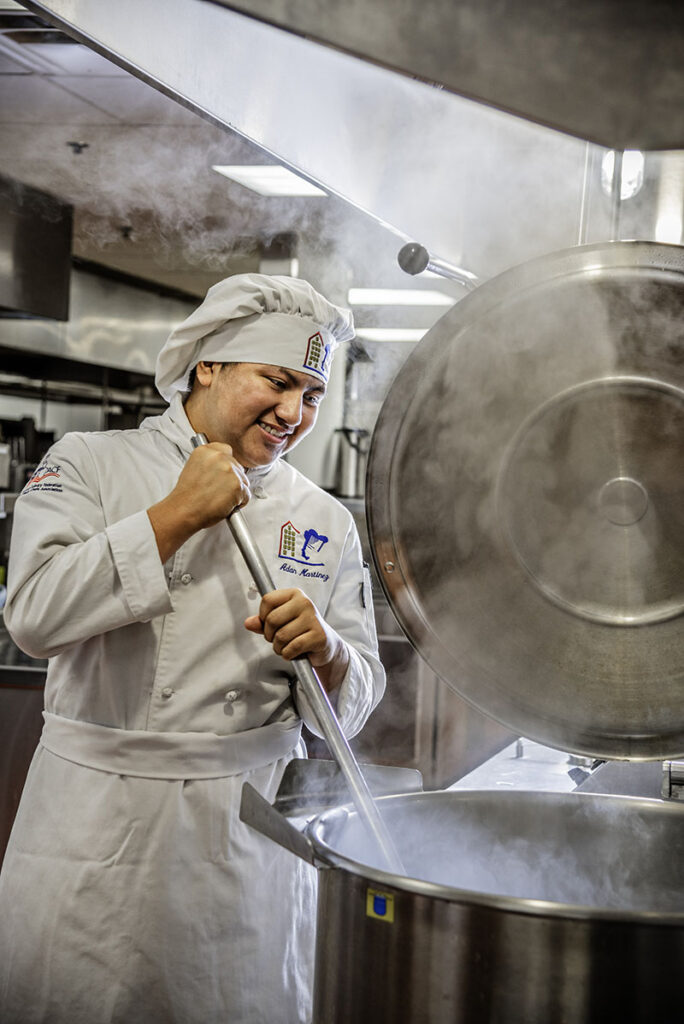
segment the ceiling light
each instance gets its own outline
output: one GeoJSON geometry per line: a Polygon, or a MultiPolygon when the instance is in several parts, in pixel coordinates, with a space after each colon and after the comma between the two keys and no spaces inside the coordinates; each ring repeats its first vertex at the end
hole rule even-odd
{"type": "Polygon", "coordinates": [[[324,191],[284,167],[277,165],[259,165],[255,166],[241,165],[211,165],[213,170],[264,196],[328,196],[324,191]]]}
{"type": "Polygon", "coordinates": [[[375,341],[400,342],[418,342],[427,333],[427,329],[385,328],[361,328],[356,331],[356,336],[362,340],[375,341]]]}
{"type": "Polygon", "coordinates": [[[353,305],[371,305],[450,306],[455,303],[455,299],[442,292],[435,290],[395,289],[351,288],[348,293],[348,302],[353,305]]]}

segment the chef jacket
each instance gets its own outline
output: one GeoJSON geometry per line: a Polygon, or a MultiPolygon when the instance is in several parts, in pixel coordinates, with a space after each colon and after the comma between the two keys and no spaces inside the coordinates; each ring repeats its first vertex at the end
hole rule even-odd
{"type": "MultiPolygon", "coordinates": [[[[301,718],[317,733],[313,714],[288,665],[261,636],[244,629],[244,618],[258,611],[260,597],[224,523],[196,533],[162,566],[146,508],[168,495],[191,451],[192,430],[178,394],[164,415],[146,419],[138,430],[66,435],[52,448],[16,502],[5,621],[17,644],[34,657],[49,657],[43,737],[29,774],[0,882],[0,1017],[4,1024],[40,1022],[209,1022],[305,1024],[310,1011],[313,890],[312,869],[243,825],[238,818],[239,791],[245,777],[272,800],[287,759],[304,752],[300,742],[301,718]]],[[[356,734],[383,693],[385,675],[378,660],[369,581],[352,517],[344,507],[285,462],[248,471],[253,496],[242,512],[278,588],[299,586],[347,644],[350,664],[336,696],[338,717],[347,736],[356,734]]]]}

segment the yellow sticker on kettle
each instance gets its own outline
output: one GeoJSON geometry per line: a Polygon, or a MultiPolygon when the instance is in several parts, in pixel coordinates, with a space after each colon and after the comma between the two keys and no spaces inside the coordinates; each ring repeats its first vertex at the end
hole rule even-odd
{"type": "Polygon", "coordinates": [[[367,892],[366,907],[366,913],[368,917],[384,921],[390,923],[394,923],[394,895],[392,894],[368,888],[367,892]]]}

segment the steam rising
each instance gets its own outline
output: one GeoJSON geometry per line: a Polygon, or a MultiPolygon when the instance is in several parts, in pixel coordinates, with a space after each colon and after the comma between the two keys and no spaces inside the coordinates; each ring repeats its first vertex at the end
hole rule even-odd
{"type": "MultiPolygon", "coordinates": [[[[476,902],[479,894],[566,904],[604,910],[684,914],[684,815],[677,806],[628,798],[515,791],[426,794],[380,800],[379,805],[397,845],[409,877],[452,889],[465,890],[476,902]]],[[[336,813],[318,827],[318,834],[336,853],[371,867],[380,868],[354,814],[344,819],[336,813]]],[[[460,899],[459,894],[444,892],[446,898],[460,899]]]]}

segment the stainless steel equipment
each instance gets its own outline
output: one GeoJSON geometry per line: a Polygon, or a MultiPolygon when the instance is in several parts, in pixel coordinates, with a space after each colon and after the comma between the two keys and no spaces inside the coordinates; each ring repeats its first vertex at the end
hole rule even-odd
{"type": "Polygon", "coordinates": [[[593,795],[521,792],[446,792],[380,798],[383,814],[396,836],[409,877],[395,877],[377,868],[357,816],[340,807],[320,815],[302,835],[250,788],[245,786],[242,815],[261,831],[320,869],[314,1024],[346,1024],[350,1021],[372,1021],[376,1024],[585,1024],[674,1022],[680,1019],[684,997],[684,815],[680,806],[652,800],[593,795]]]}
{"type": "MultiPolygon", "coordinates": [[[[416,238],[446,259],[459,263],[464,235],[468,238],[469,263],[491,274],[530,257],[571,244],[577,239],[578,200],[590,150],[600,162],[599,150],[578,139],[515,118],[433,86],[314,42],[315,32],[292,33],[202,0],[71,0],[28,0],[27,6],[43,18],[193,110],[245,136],[264,150],[268,163],[275,158],[408,239],[416,238]],[[483,216],[498,227],[496,233],[480,231],[483,216]],[[339,157],[342,137],[346,154],[363,154],[363,160],[339,157]],[[430,166],[430,188],[416,188],[430,166]],[[197,75],[197,55],[201,54],[203,74],[197,75]],[[207,43],[220,38],[219,48],[207,43]]],[[[681,135],[676,122],[682,120],[676,85],[680,70],[664,60],[675,39],[668,25],[657,61],[651,59],[653,48],[643,42],[648,78],[621,60],[618,45],[606,66],[611,88],[603,93],[603,105],[581,102],[583,111],[606,111],[605,103],[619,100],[634,117],[640,110],[616,84],[617,64],[628,83],[640,82],[639,95],[661,78],[668,83],[642,120],[647,132],[629,133],[635,147],[676,148],[681,135]]],[[[422,53],[431,69],[429,81],[437,81],[433,47],[412,28],[426,24],[425,4],[403,5],[410,29],[403,40],[414,53],[422,53]]],[[[449,53],[448,67],[454,68],[453,40],[465,38],[463,28],[444,34],[445,17],[458,16],[454,4],[444,0],[438,20],[428,22],[449,53]]],[[[367,39],[380,26],[377,2],[351,19],[367,39]]],[[[331,26],[334,4],[304,14],[309,30],[319,15],[331,26]]],[[[568,35],[560,27],[552,68],[557,75],[568,35]]],[[[477,65],[489,81],[493,70],[509,67],[510,53],[503,64],[477,65]]],[[[596,202],[592,227],[601,237],[604,219],[596,202]]],[[[582,61],[588,61],[587,45],[597,37],[592,30],[581,45],[582,61]]],[[[289,4],[290,27],[299,16],[299,4],[289,4]]],[[[524,60],[528,76],[537,73],[537,61],[524,60]]],[[[555,95],[572,98],[577,92],[563,87],[555,95]]],[[[338,10],[343,22],[350,22],[346,3],[338,10]]],[[[622,130],[609,141],[621,149],[622,130]]],[[[481,56],[482,40],[467,48],[481,56]]],[[[594,83],[596,67],[581,80],[594,83]]],[[[396,10],[386,10],[396,30],[396,10]]],[[[543,20],[561,17],[556,9],[543,20]]]]}
{"type": "MultiPolygon", "coordinates": [[[[684,446],[684,249],[648,243],[608,243],[561,252],[517,268],[475,290],[442,318],[415,350],[396,378],[378,420],[369,461],[367,506],[374,559],[389,601],[409,638],[431,665],[463,698],[522,733],[561,749],[617,759],[675,758],[684,748],[684,446]]],[[[320,814],[302,836],[245,787],[243,817],[320,869],[314,1024],[372,1020],[376,1024],[582,1024],[675,1022],[684,1004],[684,812],[680,803],[583,793],[449,792],[383,798],[380,803],[407,870],[405,878],[379,870],[354,814],[344,807],[320,814]]]]}
{"type": "Polygon", "coordinates": [[[541,0],[438,0],[418,5],[410,0],[349,0],[344,4],[321,0],[218,0],[224,4],[311,38],[422,79],[540,122],[621,148],[659,148],[684,138],[684,122],[679,101],[683,84],[681,52],[684,11],[675,0],[659,0],[655,3],[597,3],[590,0],[564,0],[551,4],[541,0]]]}
{"type": "MultiPolygon", "coordinates": [[[[318,758],[293,758],[286,766],[273,805],[275,810],[287,816],[310,817],[324,809],[336,806],[348,799],[348,789],[343,774],[335,761],[318,758]]],[[[359,763],[359,768],[373,797],[422,791],[423,787],[421,773],[411,768],[359,763]]]]}
{"type": "Polygon", "coordinates": [[[525,264],[479,287],[448,312],[426,336],[398,374],[379,417],[370,453],[367,500],[370,539],[380,580],[406,633],[434,670],[468,701],[518,732],[560,749],[613,759],[677,758],[684,750],[684,545],[684,248],[641,242],[618,242],[574,248],[525,264]]]}
{"type": "Polygon", "coordinates": [[[369,433],[366,429],[342,427],[337,429],[335,433],[339,438],[337,470],[337,478],[334,492],[341,497],[348,498],[354,498],[363,497],[369,439],[369,433]]]}
{"type": "Polygon", "coordinates": [[[477,275],[468,270],[441,259],[429,253],[425,247],[418,243],[413,242],[403,245],[397,256],[398,264],[405,273],[414,276],[421,274],[427,271],[451,280],[457,281],[469,291],[477,287],[480,282],[477,275]]]}

